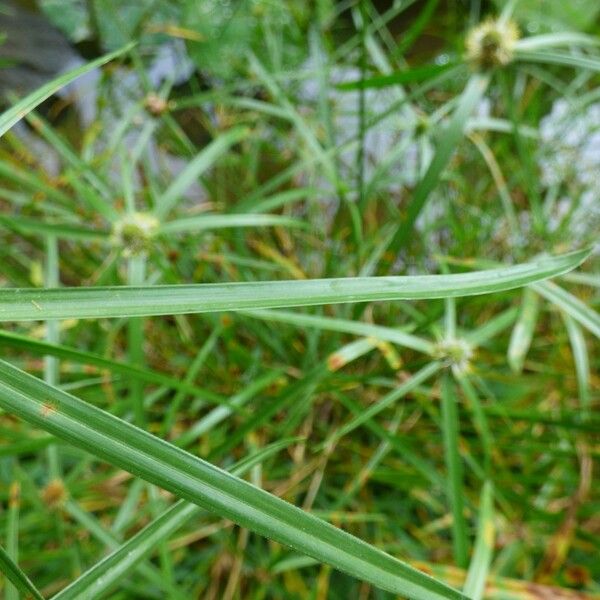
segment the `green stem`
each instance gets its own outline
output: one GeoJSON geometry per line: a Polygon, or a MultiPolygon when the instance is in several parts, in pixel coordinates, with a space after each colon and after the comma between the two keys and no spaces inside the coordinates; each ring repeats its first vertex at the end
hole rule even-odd
{"type": "MultiPolygon", "coordinates": [[[[129,319],[128,326],[128,355],[130,364],[137,367],[143,367],[145,362],[144,351],[144,319],[140,317],[134,317],[129,319]]],[[[130,391],[136,423],[139,427],[144,427],[145,423],[144,398],[144,383],[138,379],[133,379],[131,383],[130,391]]],[[[134,286],[140,286],[144,284],[146,267],[146,257],[143,255],[129,257],[128,264],[128,284],[134,286]]]]}
{"type": "Polygon", "coordinates": [[[459,449],[459,426],[457,404],[457,400],[450,374],[445,374],[442,380],[442,422],[445,458],[448,477],[448,493],[453,517],[452,528],[454,553],[456,565],[462,568],[466,568],[468,564],[468,541],[466,525],[464,514],[464,493],[462,464],[459,449]]]}
{"type": "MultiPolygon", "coordinates": [[[[52,235],[47,235],[46,241],[45,287],[54,288],[59,287],[59,265],[58,244],[56,236],[52,235]]],[[[59,382],[59,360],[57,357],[48,355],[44,357],[44,381],[50,385],[54,386],[58,386],[59,382]]],[[[50,478],[58,480],[61,476],[61,468],[57,444],[50,444],[47,450],[50,478]]],[[[53,345],[59,343],[59,321],[55,320],[46,321],[46,341],[53,345]]]]}

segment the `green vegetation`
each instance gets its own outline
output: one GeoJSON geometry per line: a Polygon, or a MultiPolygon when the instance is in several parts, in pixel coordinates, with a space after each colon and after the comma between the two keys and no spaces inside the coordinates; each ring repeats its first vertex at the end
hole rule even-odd
{"type": "Polygon", "coordinates": [[[0,119],[0,591],[3,598],[109,599],[457,599],[600,598],[598,339],[600,335],[598,245],[600,226],[600,26],[596,3],[535,2],[423,1],[148,0],[132,2],[39,0],[36,9],[18,1],[0,3],[2,84],[8,104],[0,119]],[[17,21],[32,33],[25,42],[14,29],[17,21]]]}

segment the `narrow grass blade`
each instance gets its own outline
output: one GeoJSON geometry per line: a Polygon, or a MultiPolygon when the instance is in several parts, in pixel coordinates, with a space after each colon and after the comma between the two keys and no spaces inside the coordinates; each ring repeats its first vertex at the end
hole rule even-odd
{"type": "Polygon", "coordinates": [[[5,410],[99,457],[206,509],[266,537],[291,547],[380,588],[418,600],[464,599],[462,594],[410,567],[397,559],[278,498],[190,454],[58,389],[52,387],[5,362],[0,360],[0,407],[5,410]]]}
{"type": "Polygon", "coordinates": [[[518,373],[522,371],[524,361],[532,341],[538,313],[539,303],[539,296],[529,288],[526,288],[523,293],[520,313],[511,335],[508,351],[508,362],[513,372],[518,373]]]}
{"type": "Polygon", "coordinates": [[[388,87],[394,85],[403,85],[427,80],[431,77],[440,74],[448,69],[456,66],[456,63],[448,63],[443,65],[430,65],[408,69],[404,71],[397,71],[390,74],[359,80],[343,83],[336,85],[337,89],[344,91],[350,91],[364,89],[378,89],[388,87]]]}
{"type": "Polygon", "coordinates": [[[405,382],[363,411],[341,428],[332,436],[332,440],[336,440],[346,435],[372,418],[377,414],[388,407],[423,383],[442,369],[443,365],[438,362],[432,362],[421,369],[405,382]]]}
{"type": "MultiPolygon", "coordinates": [[[[373,419],[369,419],[365,422],[365,426],[379,438],[389,443],[399,455],[401,460],[409,464],[423,477],[424,481],[430,482],[431,485],[437,488],[442,488],[445,484],[445,480],[439,473],[433,463],[427,458],[423,458],[419,452],[415,450],[414,445],[408,440],[408,436],[401,436],[392,434],[373,419]]],[[[355,401],[350,396],[340,393],[335,396],[346,408],[358,417],[363,414],[364,407],[355,401]]],[[[316,450],[322,450],[331,442],[329,440],[316,450]]],[[[331,441],[335,440],[335,436],[331,436],[331,441]]]]}
{"type": "Polygon", "coordinates": [[[520,51],[515,54],[516,59],[528,62],[534,62],[546,64],[553,64],[572,67],[579,69],[589,70],[599,72],[600,70],[600,58],[596,57],[584,56],[560,52],[536,51],[520,51]]]}
{"type": "Polygon", "coordinates": [[[275,101],[284,110],[284,115],[295,127],[299,136],[305,143],[311,155],[315,157],[323,166],[327,177],[332,184],[337,185],[337,174],[334,161],[324,150],[318,138],[314,133],[312,128],[306,120],[298,111],[294,105],[287,97],[284,91],[279,84],[254,54],[250,54],[248,58],[251,70],[255,73],[256,77],[265,87],[269,92],[275,101]]]}
{"type": "Polygon", "coordinates": [[[413,192],[407,213],[399,226],[390,246],[390,251],[395,252],[406,243],[415,223],[429,196],[441,179],[442,174],[465,130],[468,119],[485,92],[489,81],[489,76],[482,74],[473,74],[470,79],[463,93],[447,128],[441,135],[433,158],[427,170],[413,192]]]}
{"type": "Polygon", "coordinates": [[[593,287],[600,288],[600,275],[594,275],[590,273],[570,273],[564,276],[564,280],[574,283],[593,287]]]}
{"type": "Polygon", "coordinates": [[[60,239],[67,239],[79,241],[107,241],[109,236],[109,232],[90,228],[70,223],[58,222],[54,223],[39,219],[17,216],[0,215],[0,224],[12,230],[20,232],[31,233],[43,235],[53,235],[60,239]]]}
{"type": "MultiPolygon", "coordinates": [[[[133,567],[152,552],[154,548],[193,518],[200,516],[204,511],[199,507],[181,500],[170,507],[148,525],[65,588],[53,597],[53,600],[76,600],[82,598],[92,600],[109,590],[123,577],[128,575],[133,567]]],[[[244,459],[231,469],[232,474],[239,476],[298,439],[293,438],[276,442],[244,459]]]]}
{"type": "Polygon", "coordinates": [[[378,340],[387,341],[431,355],[434,351],[434,345],[427,340],[407,333],[398,329],[354,321],[278,310],[262,310],[258,311],[242,311],[246,315],[270,322],[280,322],[299,327],[313,327],[320,329],[347,333],[374,338],[378,340]]]}
{"type": "MultiPolygon", "coordinates": [[[[27,117],[32,126],[56,151],[61,157],[65,163],[71,167],[73,172],[79,177],[83,174],[84,177],[91,186],[106,199],[110,199],[112,195],[109,185],[97,174],[93,165],[84,161],[64,138],[61,134],[37,114],[32,113],[27,117]]],[[[108,211],[113,211],[112,206],[100,202],[98,197],[94,196],[99,206],[106,206],[108,211]]]]}
{"type": "Polygon", "coordinates": [[[41,594],[27,576],[9,556],[5,549],[0,545],[0,570],[6,577],[17,589],[25,597],[32,597],[38,600],[44,600],[41,594]]]}
{"type": "Polygon", "coordinates": [[[0,116],[0,137],[4,135],[9,129],[22,119],[38,105],[65,86],[86,73],[95,69],[128,52],[134,45],[130,44],[116,51],[103,56],[83,66],[68,72],[58,77],[37,89],[26,97],[18,102],[0,116]]]}
{"type": "MultiPolygon", "coordinates": [[[[175,440],[175,444],[179,446],[184,447],[194,442],[232,414],[233,409],[225,406],[218,406],[202,417],[197,422],[190,426],[175,440]]],[[[275,382],[282,375],[282,371],[274,371],[254,380],[237,394],[232,397],[229,402],[232,407],[241,408],[255,396],[265,388],[275,382]]]]}
{"type": "MultiPolygon", "coordinates": [[[[18,480],[14,480],[10,485],[8,489],[8,509],[6,513],[6,525],[5,534],[6,553],[13,563],[18,564],[19,560],[19,526],[21,502],[21,487],[18,480]]],[[[13,585],[7,585],[5,591],[5,600],[19,600],[20,594],[18,589],[13,585]]]]}
{"type": "Polygon", "coordinates": [[[333,372],[338,370],[374,349],[376,346],[376,341],[368,338],[363,338],[345,345],[329,355],[326,362],[328,370],[333,372]]]}
{"type": "Polygon", "coordinates": [[[570,316],[597,337],[600,338],[600,315],[566,290],[551,282],[542,282],[534,285],[533,289],[570,316]]]}
{"type": "Polygon", "coordinates": [[[588,35],[576,32],[555,32],[555,33],[536,35],[538,36],[531,36],[518,40],[515,46],[516,52],[537,51],[541,49],[565,46],[596,46],[600,45],[600,39],[596,36],[588,35]]]}
{"type": "Polygon", "coordinates": [[[226,399],[210,390],[202,388],[185,381],[151,370],[112,360],[97,354],[72,348],[58,344],[52,344],[5,331],[0,330],[0,341],[4,346],[27,350],[34,354],[44,356],[52,356],[77,363],[89,365],[144,382],[168,387],[206,400],[211,403],[220,404],[228,404],[226,399]]]}
{"type": "Polygon", "coordinates": [[[495,446],[495,441],[490,429],[487,418],[480,399],[475,388],[466,374],[459,374],[457,380],[462,390],[472,414],[473,423],[477,431],[482,443],[484,468],[487,474],[491,470],[493,449],[495,446]]]}
{"type": "Polygon", "coordinates": [[[468,563],[468,551],[469,545],[464,510],[464,493],[462,465],[459,449],[459,426],[456,394],[449,374],[445,374],[442,380],[442,423],[445,459],[448,476],[447,489],[453,517],[452,526],[453,542],[455,561],[459,567],[466,567],[468,563]]]}
{"type": "Polygon", "coordinates": [[[474,600],[482,600],[484,593],[486,580],[488,576],[493,553],[495,534],[493,507],[493,488],[490,481],[486,481],[483,487],[480,500],[478,530],[473,555],[469,567],[465,584],[463,590],[466,596],[474,600]]]}
{"type": "Polygon", "coordinates": [[[216,160],[228,150],[233,145],[239,142],[247,136],[249,132],[248,128],[241,127],[232,129],[216,138],[199,154],[195,157],[177,177],[161,197],[155,211],[156,216],[160,219],[164,218],[175,206],[177,202],[189,186],[196,182],[200,176],[212,166],[216,160]]]}
{"type": "Polygon", "coordinates": [[[590,389],[590,376],[589,359],[585,339],[580,327],[571,316],[563,312],[563,319],[565,323],[570,342],[577,378],[581,408],[587,416],[591,408],[590,389]]]}
{"type": "Polygon", "coordinates": [[[165,222],[160,228],[160,233],[167,234],[186,232],[193,232],[229,228],[254,227],[274,226],[297,227],[306,227],[306,224],[299,220],[284,216],[265,214],[238,214],[208,215],[209,214],[189,217],[165,222]]]}
{"type": "Polygon", "coordinates": [[[589,254],[584,250],[549,258],[541,258],[529,263],[491,270],[458,274],[397,277],[354,278],[187,285],[132,287],[38,289],[0,289],[0,321],[40,320],[72,318],[126,317],[211,312],[260,308],[273,308],[350,302],[461,297],[509,290],[567,272],[579,265],[589,254]]]}
{"type": "Polygon", "coordinates": [[[491,339],[512,325],[516,319],[518,314],[518,309],[515,307],[502,312],[498,315],[493,317],[480,326],[465,333],[464,336],[466,340],[474,346],[478,346],[484,344],[491,339]]]}

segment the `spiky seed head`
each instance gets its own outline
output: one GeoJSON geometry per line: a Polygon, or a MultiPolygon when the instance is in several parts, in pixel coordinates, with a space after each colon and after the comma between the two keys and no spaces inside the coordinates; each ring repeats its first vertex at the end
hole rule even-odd
{"type": "Polygon", "coordinates": [[[144,102],[145,108],[154,116],[160,116],[168,110],[169,106],[168,102],[162,97],[155,93],[151,93],[146,96],[144,102]]]}
{"type": "Polygon", "coordinates": [[[482,70],[506,66],[513,60],[515,46],[519,38],[519,31],[517,26],[513,21],[490,18],[485,20],[470,30],[466,39],[466,58],[476,68],[482,70]]]}
{"type": "Polygon", "coordinates": [[[434,355],[437,359],[445,361],[452,369],[455,373],[460,374],[468,372],[471,366],[471,360],[474,354],[473,346],[464,338],[447,338],[438,342],[435,347],[434,355]]]}
{"type": "Polygon", "coordinates": [[[152,239],[156,233],[160,224],[157,218],[153,215],[141,212],[133,212],[126,215],[116,222],[113,227],[112,238],[113,244],[121,249],[122,255],[129,257],[144,254],[149,251],[152,239]]]}
{"type": "Polygon", "coordinates": [[[44,488],[41,495],[44,502],[50,509],[56,509],[62,507],[68,498],[68,491],[62,479],[53,479],[44,488]]]}

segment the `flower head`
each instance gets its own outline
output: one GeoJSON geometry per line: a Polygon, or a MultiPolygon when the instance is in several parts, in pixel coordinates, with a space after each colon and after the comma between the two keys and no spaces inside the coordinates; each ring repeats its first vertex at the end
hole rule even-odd
{"type": "Polygon", "coordinates": [[[517,26],[512,20],[504,20],[489,18],[470,30],[466,39],[466,57],[476,67],[483,70],[492,68],[505,66],[513,60],[515,45],[519,38],[519,31],[517,26]]]}
{"type": "Polygon", "coordinates": [[[155,216],[147,213],[137,212],[127,214],[113,225],[112,237],[113,243],[117,246],[121,248],[123,255],[128,257],[147,253],[150,247],[150,243],[157,231],[159,226],[159,221],[155,216]]]}
{"type": "Polygon", "coordinates": [[[468,372],[471,366],[471,360],[474,353],[473,347],[465,338],[445,338],[437,343],[435,347],[435,357],[447,363],[453,370],[457,374],[468,372]]]}

